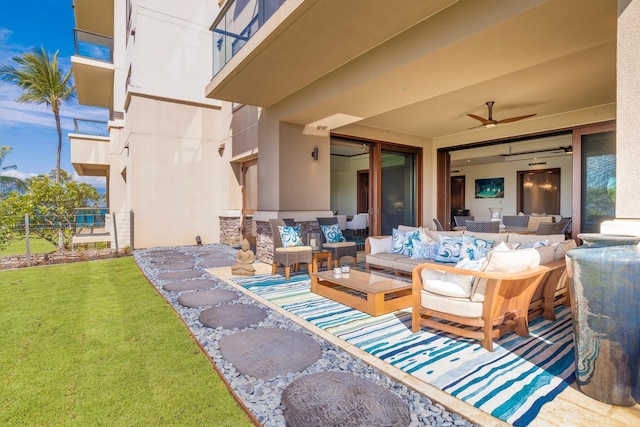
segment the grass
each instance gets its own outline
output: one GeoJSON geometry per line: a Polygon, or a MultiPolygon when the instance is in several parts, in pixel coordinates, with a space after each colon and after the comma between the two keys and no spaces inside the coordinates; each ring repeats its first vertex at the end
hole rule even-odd
{"type": "Polygon", "coordinates": [[[203,352],[173,310],[146,280],[131,257],[4,271],[0,273],[0,425],[40,425],[44,426],[91,425],[191,425],[250,426],[249,418],[237,404],[203,352]]]}
{"type": "MultiPolygon", "coordinates": [[[[12,255],[26,255],[26,238],[19,239],[12,239],[4,250],[0,251],[0,257],[12,255]]],[[[36,237],[30,237],[30,252],[33,254],[37,254],[48,253],[56,251],[56,247],[52,244],[44,239],[36,237]]]]}

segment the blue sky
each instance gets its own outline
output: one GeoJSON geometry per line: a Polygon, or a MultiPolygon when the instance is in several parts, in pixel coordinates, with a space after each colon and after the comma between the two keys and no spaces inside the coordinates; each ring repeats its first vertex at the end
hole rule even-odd
{"type": "MultiPolygon", "coordinates": [[[[3,3],[0,15],[0,65],[12,64],[12,58],[36,47],[42,46],[52,54],[59,49],[59,63],[65,73],[71,69],[71,57],[74,53],[74,40],[73,36],[74,20],[72,0],[22,0],[3,3]]],[[[0,146],[11,146],[12,152],[4,159],[3,166],[16,165],[18,169],[1,173],[22,178],[48,172],[55,169],[57,142],[57,135],[54,117],[50,110],[44,105],[20,104],[14,101],[21,93],[19,88],[0,81],[0,146]]],[[[108,110],[78,105],[75,100],[71,103],[62,105],[60,110],[63,138],[61,161],[61,167],[68,172],[76,173],[70,161],[68,134],[74,132],[73,118],[80,118],[107,121],[108,117],[108,110]]],[[[105,187],[105,178],[79,177],[79,181],[91,183],[99,187],[105,187]]]]}

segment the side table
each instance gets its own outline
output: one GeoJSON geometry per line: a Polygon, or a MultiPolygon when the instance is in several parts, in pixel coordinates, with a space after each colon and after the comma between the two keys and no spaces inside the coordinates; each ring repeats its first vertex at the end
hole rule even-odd
{"type": "Polygon", "coordinates": [[[318,272],[318,262],[320,262],[321,267],[325,259],[326,261],[327,259],[329,271],[332,267],[332,252],[323,250],[312,251],[312,272],[318,272]]]}

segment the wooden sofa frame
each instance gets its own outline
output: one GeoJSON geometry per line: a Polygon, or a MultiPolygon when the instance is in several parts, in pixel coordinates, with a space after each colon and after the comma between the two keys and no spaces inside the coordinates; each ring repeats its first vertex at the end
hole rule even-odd
{"type": "Polygon", "coordinates": [[[423,325],[461,336],[474,339],[480,339],[483,347],[489,351],[493,351],[493,340],[511,331],[523,337],[529,337],[528,319],[529,305],[533,295],[545,276],[551,270],[547,267],[541,266],[516,273],[506,274],[466,270],[447,265],[430,263],[420,264],[414,268],[412,275],[413,308],[412,315],[412,331],[417,333],[423,325]],[[422,274],[423,269],[429,269],[458,274],[462,274],[487,279],[481,318],[469,318],[431,309],[427,309],[421,306],[422,274]],[[450,323],[444,323],[429,319],[433,317],[464,325],[460,327],[450,323]]]}

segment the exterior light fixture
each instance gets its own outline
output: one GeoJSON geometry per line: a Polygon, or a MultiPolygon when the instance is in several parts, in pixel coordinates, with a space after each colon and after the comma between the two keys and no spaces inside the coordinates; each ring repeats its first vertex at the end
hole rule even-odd
{"type": "Polygon", "coordinates": [[[318,148],[316,147],[315,146],[311,154],[312,158],[316,161],[318,160],[318,148]]]}

